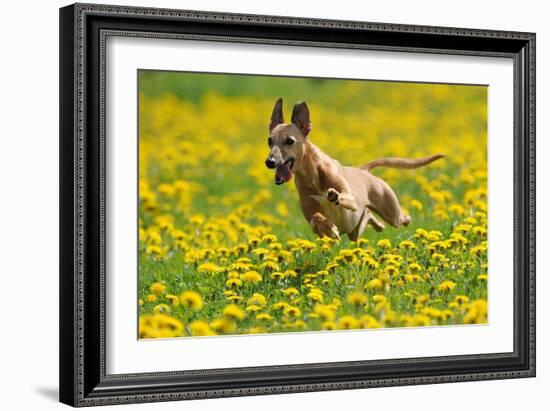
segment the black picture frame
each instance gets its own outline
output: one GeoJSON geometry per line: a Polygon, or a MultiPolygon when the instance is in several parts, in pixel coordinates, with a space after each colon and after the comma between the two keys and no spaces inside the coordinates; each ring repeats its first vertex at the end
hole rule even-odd
{"type": "Polygon", "coordinates": [[[535,377],[535,34],[531,33],[298,18],[84,4],[76,4],[60,8],[60,401],[75,406],[82,406],[313,391],[527,377],[535,377]],[[105,38],[111,35],[194,39],[363,49],[514,58],[514,165],[514,221],[510,221],[514,226],[514,352],[476,355],[365,361],[226,369],[111,375],[105,374],[105,181],[104,86],[105,38]]]}

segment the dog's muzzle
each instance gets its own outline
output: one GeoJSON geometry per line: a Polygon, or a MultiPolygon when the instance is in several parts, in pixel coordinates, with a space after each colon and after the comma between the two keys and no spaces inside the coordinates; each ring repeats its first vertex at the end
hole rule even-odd
{"type": "Polygon", "coordinates": [[[266,167],[270,169],[274,169],[276,167],[276,163],[274,159],[272,157],[268,157],[265,161],[265,163],[266,167]]]}

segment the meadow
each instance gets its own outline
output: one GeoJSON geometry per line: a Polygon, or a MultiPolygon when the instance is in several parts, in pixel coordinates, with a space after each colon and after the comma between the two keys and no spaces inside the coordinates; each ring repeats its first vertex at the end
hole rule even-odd
{"type": "Polygon", "coordinates": [[[475,86],[268,77],[140,71],[139,88],[139,338],[147,338],[346,329],[473,324],[487,323],[487,88],[475,86]],[[273,170],[266,169],[268,123],[276,98],[283,97],[287,116],[297,100],[306,100],[312,114],[312,131],[307,138],[344,165],[360,165],[380,157],[420,157],[443,152],[446,158],[417,170],[376,169],[372,172],[386,180],[397,193],[404,211],[412,217],[411,225],[397,229],[388,226],[380,233],[369,227],[357,242],[316,237],[301,213],[294,183],[275,186],[273,170]]]}

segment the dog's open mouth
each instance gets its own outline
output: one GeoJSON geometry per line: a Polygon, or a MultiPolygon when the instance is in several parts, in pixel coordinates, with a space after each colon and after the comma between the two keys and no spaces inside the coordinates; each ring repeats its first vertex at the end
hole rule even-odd
{"type": "Polygon", "coordinates": [[[291,180],[293,174],[292,171],[295,162],[295,158],[290,158],[281,165],[276,168],[275,177],[275,184],[279,185],[291,180]]]}

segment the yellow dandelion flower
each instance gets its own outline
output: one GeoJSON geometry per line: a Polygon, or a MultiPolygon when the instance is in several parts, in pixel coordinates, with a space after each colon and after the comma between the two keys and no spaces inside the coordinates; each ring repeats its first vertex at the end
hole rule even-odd
{"type": "Polygon", "coordinates": [[[426,230],[421,228],[417,228],[415,232],[415,238],[425,238],[427,239],[429,235],[429,232],[426,230]]]}
{"type": "Polygon", "coordinates": [[[244,319],[246,315],[245,314],[238,306],[234,304],[230,304],[225,307],[223,311],[223,314],[226,318],[234,320],[242,320],[244,319]]]}
{"type": "Polygon", "coordinates": [[[277,261],[280,262],[287,262],[291,260],[292,258],[292,253],[286,250],[279,250],[277,253],[277,261]]]}
{"type": "Polygon", "coordinates": [[[421,202],[415,199],[413,199],[410,204],[411,206],[412,207],[420,211],[423,209],[423,206],[421,202]]]}
{"type": "Polygon", "coordinates": [[[384,283],[378,278],[376,278],[371,280],[364,286],[368,289],[381,289],[384,287],[384,283]]]}
{"type": "Polygon", "coordinates": [[[388,300],[387,299],[386,297],[382,295],[377,294],[373,296],[372,299],[375,303],[384,303],[388,300]]]}
{"type": "Polygon", "coordinates": [[[487,248],[486,246],[482,244],[483,245],[478,245],[471,248],[470,250],[470,254],[473,256],[481,256],[483,252],[487,250],[487,248]]]}
{"type": "Polygon", "coordinates": [[[452,233],[450,237],[452,238],[450,239],[456,240],[459,244],[464,245],[468,244],[468,239],[461,234],[459,233],[452,233]]]}
{"type": "Polygon", "coordinates": [[[296,317],[301,315],[301,311],[298,307],[292,306],[288,306],[283,310],[283,314],[288,317],[296,317]]]}
{"type": "Polygon", "coordinates": [[[468,303],[469,302],[469,298],[467,296],[463,295],[456,295],[454,301],[459,305],[463,305],[468,303]]]}
{"type": "Polygon", "coordinates": [[[273,242],[277,241],[277,237],[275,235],[271,234],[266,234],[262,237],[262,241],[269,243],[273,243],[273,242]]]}
{"type": "Polygon", "coordinates": [[[286,270],[284,273],[285,277],[287,277],[296,278],[297,276],[297,272],[293,270],[286,270]]]}
{"type": "Polygon", "coordinates": [[[205,220],[206,220],[204,216],[199,214],[194,214],[196,215],[191,216],[189,220],[190,225],[194,225],[198,226],[204,224],[205,220]]]}
{"type": "Polygon", "coordinates": [[[278,213],[281,217],[286,217],[289,215],[289,211],[287,206],[286,203],[282,202],[279,202],[276,207],[276,209],[278,213]]]}
{"type": "Polygon", "coordinates": [[[362,328],[381,328],[382,326],[380,322],[374,317],[370,315],[364,315],[359,318],[360,326],[362,328]]]}
{"type": "Polygon", "coordinates": [[[417,263],[412,263],[408,265],[408,269],[412,272],[416,273],[420,271],[422,267],[417,263]]]}
{"type": "Polygon", "coordinates": [[[308,240],[302,239],[300,239],[298,244],[299,248],[304,249],[302,250],[310,251],[316,248],[316,244],[308,240]]]}
{"type": "Polygon", "coordinates": [[[201,273],[215,274],[223,271],[223,269],[217,265],[213,263],[204,263],[200,265],[199,265],[197,269],[198,272],[201,273]]]}
{"type": "Polygon", "coordinates": [[[461,215],[461,216],[465,214],[465,210],[463,206],[455,203],[455,204],[450,205],[448,208],[449,212],[459,215],[461,215]]]}
{"type": "Polygon", "coordinates": [[[166,290],[166,285],[160,282],[156,282],[152,284],[151,284],[149,288],[151,292],[158,295],[164,293],[166,290]]]}
{"type": "Polygon", "coordinates": [[[344,330],[352,329],[356,329],[360,328],[360,322],[354,317],[350,315],[344,315],[338,319],[338,328],[344,330]]]}
{"type": "Polygon", "coordinates": [[[180,298],[180,302],[186,307],[197,311],[202,309],[203,305],[203,300],[200,294],[194,291],[186,291],[181,294],[180,298]]]}
{"type": "Polygon", "coordinates": [[[140,316],[139,323],[139,338],[169,338],[183,336],[184,334],[184,325],[180,320],[163,313],[158,313],[156,314],[147,314],[140,316]]]}
{"type": "Polygon", "coordinates": [[[146,254],[154,255],[155,256],[160,257],[165,255],[165,253],[163,249],[160,246],[156,245],[148,245],[146,248],[146,254]]]}
{"type": "Polygon", "coordinates": [[[376,269],[379,267],[379,263],[374,259],[371,257],[367,257],[362,260],[362,262],[363,264],[372,269],[376,269]]]}
{"type": "Polygon", "coordinates": [[[423,294],[416,297],[416,299],[417,303],[422,304],[426,304],[430,299],[430,295],[428,294],[423,294]]]}
{"type": "Polygon", "coordinates": [[[261,258],[262,258],[270,253],[270,250],[266,248],[257,248],[252,251],[252,253],[255,255],[261,258]]]}
{"type": "Polygon", "coordinates": [[[272,261],[264,261],[259,267],[265,270],[272,271],[279,270],[279,266],[276,262],[272,261]]]}
{"type": "Polygon", "coordinates": [[[488,314],[487,301],[479,299],[471,303],[467,313],[464,315],[463,322],[466,324],[472,324],[487,323],[488,318],[488,314]]]}
{"type": "Polygon", "coordinates": [[[290,297],[294,296],[299,294],[299,292],[296,288],[292,287],[290,287],[283,290],[282,291],[285,296],[290,297]]]}
{"type": "Polygon", "coordinates": [[[252,283],[256,284],[262,281],[262,276],[256,271],[247,271],[247,272],[241,275],[241,279],[245,282],[252,283]]]}
{"type": "Polygon", "coordinates": [[[432,325],[432,320],[428,316],[421,314],[415,314],[414,316],[410,316],[406,315],[402,317],[402,321],[403,321],[406,327],[428,326],[432,325]]]}
{"type": "Polygon", "coordinates": [[[283,311],[288,307],[289,307],[289,304],[285,302],[278,302],[273,305],[273,309],[283,311]]]}
{"type": "Polygon", "coordinates": [[[282,272],[274,271],[276,272],[271,273],[270,276],[272,279],[278,281],[284,279],[285,277],[284,273],[282,272]]]}
{"type": "Polygon", "coordinates": [[[389,265],[384,269],[384,273],[385,273],[391,276],[397,276],[399,273],[399,269],[394,265],[389,265]]]}
{"type": "Polygon", "coordinates": [[[226,281],[226,286],[231,288],[235,288],[241,286],[242,284],[242,280],[238,278],[232,278],[226,281]]]}
{"type": "Polygon", "coordinates": [[[186,236],[184,232],[180,230],[172,230],[170,234],[175,240],[182,240],[186,238],[186,236]]]}
{"type": "Polygon", "coordinates": [[[444,255],[440,253],[433,253],[432,255],[432,259],[436,261],[438,261],[444,263],[449,261],[449,259],[444,255]]]}
{"type": "Polygon", "coordinates": [[[423,281],[422,277],[417,274],[406,274],[405,277],[405,281],[408,282],[421,282],[423,281]]]}
{"type": "MultiPolygon", "coordinates": [[[[253,237],[248,240],[248,244],[249,244],[254,247],[255,247],[261,242],[261,238],[255,237],[253,237]]],[[[260,250],[264,250],[266,249],[262,249],[260,250]]]]}
{"type": "Polygon", "coordinates": [[[441,282],[437,287],[439,291],[448,292],[452,291],[456,286],[456,283],[450,280],[448,280],[441,282]]]}
{"type": "Polygon", "coordinates": [[[314,308],[314,313],[320,318],[325,321],[333,321],[335,317],[335,307],[331,305],[317,304],[316,304],[314,308]]]}
{"type": "Polygon", "coordinates": [[[338,327],[336,323],[332,321],[326,321],[321,324],[321,329],[324,330],[334,330],[338,329],[338,327]]]}
{"type": "Polygon", "coordinates": [[[317,288],[312,288],[308,294],[307,295],[308,298],[314,301],[322,302],[323,300],[323,291],[317,288]]]}
{"type": "MultiPolygon", "coordinates": [[[[271,242],[273,243],[269,243],[269,248],[270,250],[279,251],[279,253],[275,256],[277,257],[277,261],[285,261],[283,257],[281,255],[281,251],[285,251],[286,254],[286,250],[282,250],[282,244],[278,242],[271,242]]],[[[289,252],[288,255],[291,255],[289,252]]]]}
{"type": "Polygon", "coordinates": [[[169,306],[167,304],[161,303],[163,304],[159,304],[152,308],[155,313],[168,313],[171,311],[169,306]]]}
{"type": "Polygon", "coordinates": [[[209,324],[207,322],[200,320],[196,320],[189,324],[189,328],[192,336],[207,336],[216,335],[216,333],[211,329],[209,324]]]}
{"type": "Polygon", "coordinates": [[[236,279],[240,278],[240,274],[236,271],[229,271],[227,274],[227,278],[230,279],[236,279]]]}
{"type": "Polygon", "coordinates": [[[267,303],[267,299],[266,298],[263,294],[259,293],[254,293],[247,301],[248,306],[249,305],[255,305],[260,307],[264,307],[267,303]]]}
{"type": "Polygon", "coordinates": [[[325,271],[326,269],[329,273],[333,273],[339,265],[337,262],[334,261],[329,263],[325,266],[325,271]]]}
{"type": "Polygon", "coordinates": [[[366,304],[368,300],[368,297],[363,293],[358,291],[354,291],[347,296],[347,300],[349,304],[357,306],[362,306],[366,304]]]}
{"type": "Polygon", "coordinates": [[[306,323],[304,321],[300,320],[294,320],[290,321],[286,321],[282,324],[285,328],[296,329],[303,329],[306,327],[306,323]]]}
{"type": "Polygon", "coordinates": [[[230,334],[235,332],[236,330],[236,325],[231,319],[225,318],[220,318],[222,319],[217,319],[211,322],[210,325],[215,331],[220,332],[226,334],[230,334]]]}
{"type": "Polygon", "coordinates": [[[170,294],[166,294],[165,297],[173,306],[178,306],[179,304],[179,297],[176,295],[170,294]]]}
{"type": "Polygon", "coordinates": [[[480,236],[484,236],[487,234],[487,230],[485,227],[479,226],[475,226],[473,229],[473,233],[478,235],[480,236]]]}
{"type": "Polygon", "coordinates": [[[416,246],[412,241],[408,240],[403,240],[399,245],[400,248],[411,249],[415,249],[416,247],[416,246]]]}

